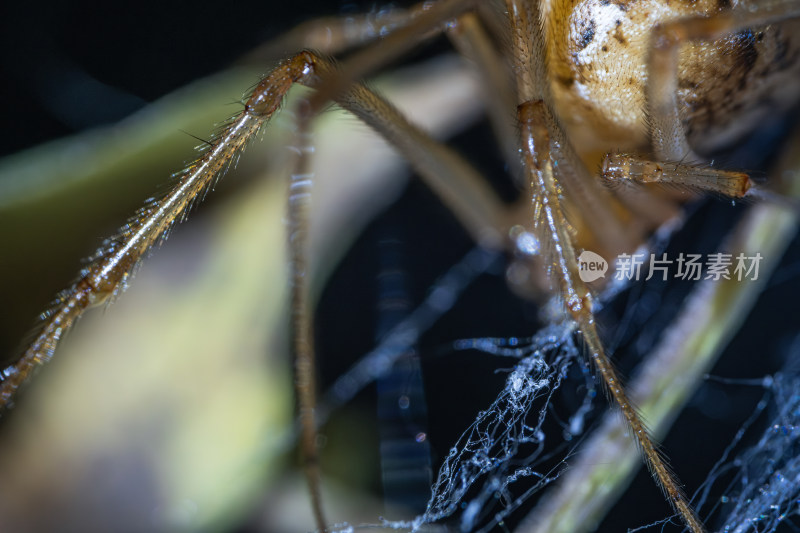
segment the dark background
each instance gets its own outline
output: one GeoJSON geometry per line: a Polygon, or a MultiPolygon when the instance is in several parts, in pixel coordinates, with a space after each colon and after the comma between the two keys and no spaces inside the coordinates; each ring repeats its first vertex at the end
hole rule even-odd
{"type": "Polygon", "coordinates": [[[101,2],[97,1],[6,3],[0,9],[1,60],[3,112],[2,153],[8,153],[87,128],[117,121],[149,102],[198,78],[230,65],[246,53],[311,17],[361,12],[374,8],[375,1],[336,1],[270,2],[101,2]]]}
{"type": "MultiPolygon", "coordinates": [[[[179,3],[42,2],[0,7],[0,153],[7,154],[90,127],[114,122],[172,90],[229,65],[246,52],[312,16],[331,15],[373,9],[374,1],[271,2],[179,3]]],[[[352,355],[363,353],[371,347],[375,329],[376,288],[369,280],[378,272],[377,244],[388,231],[408,244],[404,268],[409,274],[409,301],[419,302],[432,282],[472,246],[465,235],[425,189],[415,183],[401,202],[369,229],[335,275],[320,308],[320,343],[322,382],[328,382],[346,368],[352,355]],[[364,328],[360,335],[353,335],[354,323],[364,328]]],[[[535,330],[536,309],[512,296],[505,287],[501,265],[494,276],[483,277],[441,324],[424,337],[420,347],[429,406],[429,427],[434,429],[434,462],[442,457],[467,422],[492,399],[505,377],[492,371],[502,364],[476,353],[458,361],[438,356],[450,340],[480,336],[531,335],[535,330]]],[[[701,485],[709,469],[763,393],[750,386],[709,383],[697,394],[663,446],[682,480],[691,488],[701,485]]],[[[797,243],[793,243],[774,281],[712,373],[730,378],[759,378],[779,368],[798,330],[795,296],[800,288],[795,270],[800,258],[797,243]]],[[[622,371],[628,373],[678,311],[690,287],[650,285],[622,295],[602,319],[611,325],[644,293],[658,301],[654,311],[627,334],[617,352],[622,371]]],[[[699,204],[686,230],[674,240],[669,251],[711,251],[741,214],[742,208],[714,200],[699,204]]],[[[644,469],[638,476],[634,488],[616,505],[600,531],[620,531],[662,518],[670,512],[644,469]]],[[[765,146],[778,146],[769,139],[780,138],[787,123],[776,125],[750,148],[749,168],[757,167],[775,158],[765,146]]],[[[479,128],[456,141],[465,150],[486,144],[487,130],[479,128]]],[[[502,177],[502,169],[492,154],[478,155],[478,165],[489,173],[502,177]]],[[[565,392],[559,403],[563,411],[579,400],[579,393],[565,392]]],[[[579,387],[582,381],[578,375],[564,387],[579,387]]]]}

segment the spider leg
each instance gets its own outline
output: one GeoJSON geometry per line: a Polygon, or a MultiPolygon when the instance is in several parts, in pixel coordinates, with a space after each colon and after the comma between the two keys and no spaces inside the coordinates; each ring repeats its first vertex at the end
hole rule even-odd
{"type": "MultiPolygon", "coordinates": [[[[337,55],[384,38],[414,23],[419,17],[432,9],[434,4],[429,1],[424,1],[407,8],[391,7],[374,12],[342,16],[322,17],[303,23],[257,49],[248,55],[248,60],[266,61],[285,58],[299,50],[310,49],[324,54],[337,55]]],[[[441,33],[442,27],[423,22],[426,26],[414,31],[414,42],[424,41],[441,33]]],[[[459,2],[455,1],[456,13],[466,8],[458,6],[459,2]]],[[[444,20],[448,17],[436,15],[432,20],[444,20]]],[[[384,64],[384,60],[377,60],[372,66],[384,64]]]]}
{"type": "Polygon", "coordinates": [[[334,100],[354,82],[362,79],[377,68],[387,64],[411,50],[426,38],[441,30],[443,23],[456,18],[474,7],[478,0],[442,0],[429,6],[427,3],[420,4],[423,8],[422,13],[414,18],[409,24],[396,30],[381,40],[380,46],[368,47],[357,52],[349,58],[347,64],[323,83],[318,84],[319,90],[310,99],[309,117],[318,112],[330,101],[334,100]]]}
{"type": "MultiPolygon", "coordinates": [[[[636,246],[644,236],[637,231],[642,226],[629,224],[631,216],[623,206],[601,186],[578,157],[562,130],[558,128],[554,145],[559,163],[566,178],[563,182],[574,205],[570,206],[568,218],[572,225],[581,227],[578,232],[593,249],[611,255],[616,255],[636,246]]],[[[531,184],[522,178],[518,153],[518,142],[515,129],[517,117],[508,111],[514,108],[516,96],[508,78],[508,66],[495,49],[489,36],[481,25],[481,21],[490,18],[486,13],[480,21],[477,13],[466,13],[449,26],[447,34],[460,54],[474,62],[482,78],[487,81],[483,86],[483,96],[490,120],[515,179],[526,190],[531,184]]],[[[520,218],[527,218],[529,194],[523,194],[519,204],[513,208],[520,212],[520,218]]]]}
{"type": "Polygon", "coordinates": [[[480,76],[486,82],[481,85],[483,98],[490,122],[506,160],[512,165],[512,173],[517,183],[523,183],[520,174],[518,154],[518,145],[515,129],[515,117],[508,111],[513,108],[516,98],[508,72],[508,66],[495,48],[488,33],[481,24],[481,21],[476,13],[466,13],[452,24],[447,35],[459,53],[474,63],[480,76]]]}
{"type": "Polygon", "coordinates": [[[311,151],[308,142],[308,121],[300,121],[295,135],[296,159],[289,186],[288,203],[289,234],[291,270],[291,320],[294,357],[298,420],[300,427],[299,446],[310,497],[312,511],[318,530],[328,532],[321,494],[321,477],[317,449],[317,425],[315,417],[316,390],[313,324],[310,299],[310,289],[306,274],[308,270],[308,242],[307,235],[312,181],[309,171],[309,155],[311,151]]]}
{"type": "Polygon", "coordinates": [[[651,39],[651,49],[648,65],[648,75],[646,89],[647,111],[651,129],[651,142],[656,159],[662,161],[695,161],[699,159],[690,148],[679,116],[677,99],[678,89],[678,50],[682,44],[692,41],[717,39],[736,31],[755,26],[762,26],[800,16],[800,2],[796,0],[771,0],[747,6],[751,9],[735,9],[708,17],[699,16],[676,20],[655,27],[651,39]]]}
{"type": "Polygon", "coordinates": [[[208,141],[206,152],[183,171],[175,175],[171,190],[163,196],[147,200],[144,206],[112,237],[107,240],[81,272],[77,281],[59,295],[57,301],[51,309],[42,315],[40,328],[30,344],[18,360],[11,365],[0,370],[0,411],[11,405],[19,388],[35,370],[51,358],[62,337],[87,308],[107,302],[123,290],[134,270],[152,246],[161,243],[173,225],[185,219],[193,204],[199,201],[238,156],[247,143],[278,111],[286,94],[294,83],[303,82],[312,85],[314,80],[306,79],[314,74],[307,71],[306,54],[301,54],[283,62],[264,78],[241,112],[217,135],[208,141]]]}
{"type": "Polygon", "coordinates": [[[0,372],[0,410],[10,407],[18,390],[36,369],[52,358],[58,344],[63,336],[87,308],[109,302],[124,289],[137,266],[153,246],[159,244],[174,225],[184,219],[194,204],[202,198],[238,156],[249,140],[276,112],[285,93],[301,72],[296,70],[296,65],[290,61],[281,64],[262,82],[273,89],[272,93],[260,99],[251,99],[243,111],[233,118],[225,129],[209,142],[205,153],[175,177],[175,185],[162,197],[149,199],[115,235],[105,241],[81,272],[77,281],[59,294],[53,306],[43,314],[39,328],[29,345],[17,361],[0,372]]]}
{"type": "MultiPolygon", "coordinates": [[[[250,56],[264,60],[284,57],[299,50],[312,49],[327,54],[336,55],[377,40],[384,35],[407,25],[426,8],[425,4],[418,4],[408,9],[392,8],[373,13],[367,13],[344,16],[335,16],[318,18],[303,23],[254,51],[250,56]]],[[[438,33],[438,29],[431,32],[438,33]]]]}
{"type": "Polygon", "coordinates": [[[707,17],[697,16],[677,20],[656,26],[652,32],[646,89],[647,112],[652,148],[656,160],[647,160],[632,154],[605,154],[602,170],[605,184],[616,188],[622,198],[630,197],[633,206],[648,195],[646,189],[630,185],[648,183],[667,184],[681,190],[708,192],[729,198],[756,197],[778,204],[795,205],[795,201],[757,187],[745,173],[715,169],[698,163],[702,160],[690,147],[678,110],[678,52],[681,45],[694,41],[717,39],[746,28],[762,26],[800,16],[800,3],[796,0],[774,0],[753,5],[751,9],[735,9],[707,17]]]}
{"type": "MultiPolygon", "coordinates": [[[[560,180],[567,197],[563,207],[569,225],[578,229],[582,239],[581,245],[612,256],[634,248],[643,240],[643,224],[631,224],[634,214],[599,183],[580,158],[570,142],[555,115],[551,114],[553,121],[550,131],[554,161],[558,161],[560,180]]],[[[525,59],[516,65],[517,75],[523,79],[530,78],[519,89],[519,101],[532,101],[536,99],[526,98],[522,94],[530,94],[536,80],[547,79],[545,70],[531,74],[521,75],[524,71],[530,68],[525,59]]],[[[527,203],[530,197],[530,182],[526,177],[524,181],[527,192],[523,195],[518,209],[527,214],[529,207],[527,203]]],[[[513,28],[511,33],[516,35],[520,28],[513,28]]],[[[521,13],[514,13],[513,18],[519,17],[521,13]]],[[[531,51],[526,49],[524,54],[529,55],[531,51]]],[[[519,59],[519,55],[511,53],[519,59]]]]}
{"type": "MultiPolygon", "coordinates": [[[[334,101],[375,130],[401,152],[427,184],[443,201],[478,242],[489,247],[499,248],[508,246],[508,233],[515,220],[483,178],[461,157],[409,122],[394,106],[362,84],[354,83],[338,94],[334,101]]],[[[290,189],[291,246],[293,286],[293,321],[301,450],[307,463],[306,473],[311,489],[312,504],[318,527],[325,531],[325,520],[319,491],[320,477],[317,463],[315,405],[313,326],[307,274],[307,206],[310,196],[311,179],[306,170],[308,151],[300,149],[290,189]]],[[[286,80],[317,88],[336,78],[338,70],[332,62],[312,52],[302,52],[285,63],[291,70],[291,75],[277,77],[282,84],[286,80]]],[[[273,97],[279,92],[285,94],[289,87],[276,87],[271,74],[256,89],[247,106],[257,110],[272,109],[281,103],[273,97]]],[[[305,132],[312,112],[307,108],[300,113],[300,133],[305,132]]]]}
{"type": "MultiPolygon", "coordinates": [[[[557,116],[550,112],[551,121],[549,131],[553,161],[558,161],[559,184],[564,188],[564,211],[567,223],[579,228],[582,241],[575,244],[610,256],[614,256],[634,248],[644,240],[647,225],[630,223],[636,216],[596,179],[577,154],[558,121],[557,116]]],[[[527,198],[523,198],[523,209],[529,210],[530,193],[527,198]]]]}
{"type": "MultiPolygon", "coordinates": [[[[736,280],[702,280],[686,299],[674,322],[668,326],[658,344],[631,380],[629,391],[634,403],[643,411],[655,434],[664,434],[675,414],[693,393],[695,386],[713,366],[717,358],[747,319],[759,294],[767,284],[797,229],[798,215],[796,210],[766,205],[756,205],[749,210],[727,238],[723,251],[733,256],[762,254],[763,258],[758,278],[744,282],[736,280]]],[[[611,499],[638,466],[632,459],[617,417],[606,416],[601,425],[582,445],[582,449],[558,489],[549,492],[518,529],[527,533],[549,533],[583,531],[593,528],[598,516],[608,508],[611,499]]],[[[800,142],[800,129],[796,129],[783,148],[783,155],[770,173],[779,182],[782,176],[796,176],[800,170],[800,152],[794,149],[800,142]]],[[[800,193],[800,181],[781,183],[780,192],[794,198],[800,193]]]]}
{"type": "Polygon", "coordinates": [[[579,277],[576,256],[559,192],[560,187],[551,157],[551,133],[558,125],[546,102],[549,95],[544,57],[545,45],[538,25],[540,18],[537,3],[518,0],[506,0],[511,21],[517,72],[519,76],[519,98],[518,115],[520,124],[523,157],[531,180],[531,196],[537,233],[545,248],[548,265],[559,288],[567,311],[579,326],[593,363],[615,403],[621,411],[653,474],[675,508],[692,531],[696,533],[705,530],[691,508],[677,481],[659,452],[640,416],[629,400],[626,392],[599,338],[592,309],[592,294],[579,277]]]}
{"type": "Polygon", "coordinates": [[[611,187],[629,183],[642,185],[651,184],[672,185],[720,195],[731,198],[742,198],[749,192],[753,184],[747,173],[719,169],[704,165],[680,163],[658,163],[644,159],[632,154],[609,153],[605,155],[602,168],[602,176],[611,187]]]}
{"type": "Polygon", "coordinates": [[[601,183],[612,190],[617,198],[642,221],[644,226],[652,230],[659,228],[668,221],[673,220],[680,215],[680,209],[676,202],[662,194],[654,194],[645,187],[632,185],[631,180],[609,179],[601,168],[601,183]]]}

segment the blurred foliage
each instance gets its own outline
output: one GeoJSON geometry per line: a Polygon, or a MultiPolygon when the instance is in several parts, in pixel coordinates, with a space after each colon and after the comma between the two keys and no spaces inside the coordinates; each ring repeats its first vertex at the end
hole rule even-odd
{"type": "MultiPolygon", "coordinates": [[[[183,530],[232,528],[260,507],[274,511],[261,528],[286,527],[285,513],[297,504],[273,505],[270,486],[285,476],[286,457],[293,457],[291,376],[287,348],[285,189],[292,135],[292,112],[284,112],[253,145],[189,224],[177,226],[164,247],[145,262],[126,293],[103,314],[91,310],[60,347],[55,357],[23,392],[0,429],[0,522],[19,532],[64,528],[80,530],[183,530]]],[[[190,159],[197,140],[184,132],[206,131],[241,107],[226,105],[259,77],[254,70],[240,68],[200,81],[153,104],[120,123],[28,150],[0,161],[0,247],[4,250],[2,270],[4,353],[10,354],[34,315],[75,276],[80,257],[85,256],[154,190],[164,190],[166,177],[190,159]]],[[[324,169],[317,184],[312,234],[315,286],[319,285],[359,228],[399,191],[400,160],[364,126],[338,112],[328,112],[314,125],[315,169],[324,169]]],[[[437,134],[445,134],[475,117],[474,84],[457,61],[439,61],[416,75],[406,73],[377,84],[437,134]],[[463,78],[456,92],[441,92],[450,75],[463,78]]],[[[338,519],[379,516],[379,512],[336,490],[332,515],[338,519]]],[[[357,444],[335,447],[331,464],[350,465],[341,471],[350,479],[364,479],[357,444]]],[[[345,416],[343,434],[363,426],[356,413],[345,416]]],[[[313,528],[304,513],[292,519],[297,530],[313,528]]],[[[291,494],[305,504],[304,487],[294,484],[291,494]]]]}

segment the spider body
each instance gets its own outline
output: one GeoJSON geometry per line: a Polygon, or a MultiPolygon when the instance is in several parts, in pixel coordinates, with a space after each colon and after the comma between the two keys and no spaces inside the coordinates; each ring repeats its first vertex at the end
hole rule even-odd
{"type": "MultiPolygon", "coordinates": [[[[711,16],[747,7],[742,1],[734,5],[716,0],[702,0],[695,2],[655,0],[616,1],[600,0],[546,2],[545,29],[550,45],[548,49],[552,91],[559,113],[575,144],[603,151],[637,149],[647,146],[649,140],[646,113],[647,62],[653,43],[653,27],[666,22],[692,16],[711,16]]],[[[677,78],[680,117],[692,147],[700,154],[709,154],[729,146],[754,130],[765,117],[796,102],[800,56],[800,22],[791,20],[768,26],[744,29],[716,40],[685,43],[680,49],[677,78]]]]}

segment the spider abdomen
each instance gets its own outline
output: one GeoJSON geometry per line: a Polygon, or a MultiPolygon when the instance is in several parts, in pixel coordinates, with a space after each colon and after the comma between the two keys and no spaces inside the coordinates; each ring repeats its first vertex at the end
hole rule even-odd
{"type": "MultiPolygon", "coordinates": [[[[553,14],[547,17],[548,60],[554,99],[559,114],[577,145],[598,151],[640,149],[648,145],[645,93],[648,76],[648,62],[655,26],[691,16],[709,16],[744,7],[717,0],[690,2],[670,0],[563,0],[547,5],[553,14]]],[[[796,103],[798,93],[796,83],[800,69],[800,26],[796,20],[761,28],[747,29],[710,42],[690,42],[680,48],[678,72],[678,98],[679,111],[691,145],[699,153],[709,153],[731,144],[755,129],[767,114],[796,103]]]]}

